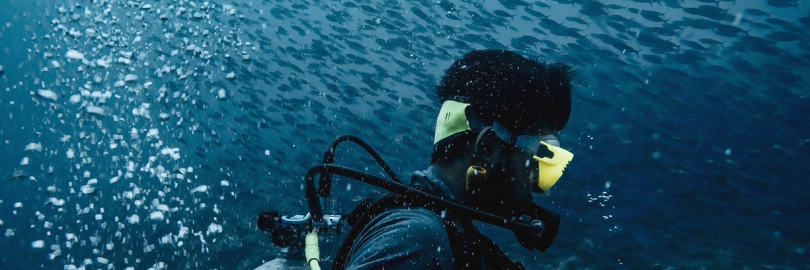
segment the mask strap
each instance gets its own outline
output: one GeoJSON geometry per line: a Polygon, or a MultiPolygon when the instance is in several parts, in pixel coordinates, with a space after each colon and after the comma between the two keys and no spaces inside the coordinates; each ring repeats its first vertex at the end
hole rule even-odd
{"type": "Polygon", "coordinates": [[[505,142],[509,144],[514,144],[515,142],[515,138],[514,134],[505,127],[498,122],[499,121],[494,121],[492,125],[492,128],[499,137],[505,142]]]}
{"type": "Polygon", "coordinates": [[[479,133],[476,139],[475,144],[475,156],[476,160],[483,161],[488,164],[494,164],[493,159],[491,156],[493,148],[493,134],[494,132],[491,127],[484,127],[479,133]]]}
{"type": "Polygon", "coordinates": [[[491,130],[491,127],[487,127],[482,130],[479,133],[477,137],[475,143],[475,147],[477,153],[479,151],[479,147],[482,147],[484,145],[483,147],[487,147],[486,145],[489,144],[486,142],[490,140],[485,138],[487,132],[491,130]]]}

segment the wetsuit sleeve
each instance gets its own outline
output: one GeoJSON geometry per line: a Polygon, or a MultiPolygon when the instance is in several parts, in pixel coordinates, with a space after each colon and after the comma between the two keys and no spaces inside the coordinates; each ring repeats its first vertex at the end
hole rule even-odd
{"type": "Polygon", "coordinates": [[[374,218],[360,234],[352,246],[346,268],[351,270],[362,269],[408,270],[425,269],[454,269],[452,253],[446,230],[442,222],[435,212],[422,208],[413,208],[409,209],[399,208],[386,211],[374,218]]]}

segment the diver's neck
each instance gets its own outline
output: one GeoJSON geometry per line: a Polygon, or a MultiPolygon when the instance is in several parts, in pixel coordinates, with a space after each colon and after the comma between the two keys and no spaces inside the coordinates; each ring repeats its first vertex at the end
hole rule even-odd
{"type": "Polygon", "coordinates": [[[465,203],[467,195],[466,186],[466,174],[467,166],[463,165],[462,166],[462,162],[457,162],[450,164],[434,165],[445,181],[445,184],[455,198],[457,200],[461,203],[465,203]]]}

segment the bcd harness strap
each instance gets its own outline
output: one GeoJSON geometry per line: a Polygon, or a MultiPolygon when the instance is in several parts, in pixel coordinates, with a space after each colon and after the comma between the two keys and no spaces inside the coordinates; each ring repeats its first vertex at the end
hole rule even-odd
{"type": "Polygon", "coordinates": [[[441,217],[447,232],[452,250],[455,269],[525,269],[521,263],[513,263],[494,242],[477,231],[471,221],[464,219],[457,219],[445,209],[438,209],[434,203],[410,199],[405,196],[392,193],[379,193],[370,196],[363,200],[352,212],[347,219],[348,224],[353,227],[338,250],[332,269],[337,270],[343,270],[348,262],[348,256],[355,241],[368,224],[376,217],[388,209],[418,207],[429,209],[441,217]]]}

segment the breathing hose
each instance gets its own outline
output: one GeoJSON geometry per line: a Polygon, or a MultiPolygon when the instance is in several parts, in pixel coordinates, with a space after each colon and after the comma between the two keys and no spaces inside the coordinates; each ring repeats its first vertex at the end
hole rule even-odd
{"type": "Polygon", "coordinates": [[[319,251],[318,236],[316,230],[306,235],[305,240],[305,256],[308,264],[312,270],[320,270],[319,259],[319,251]]]}

